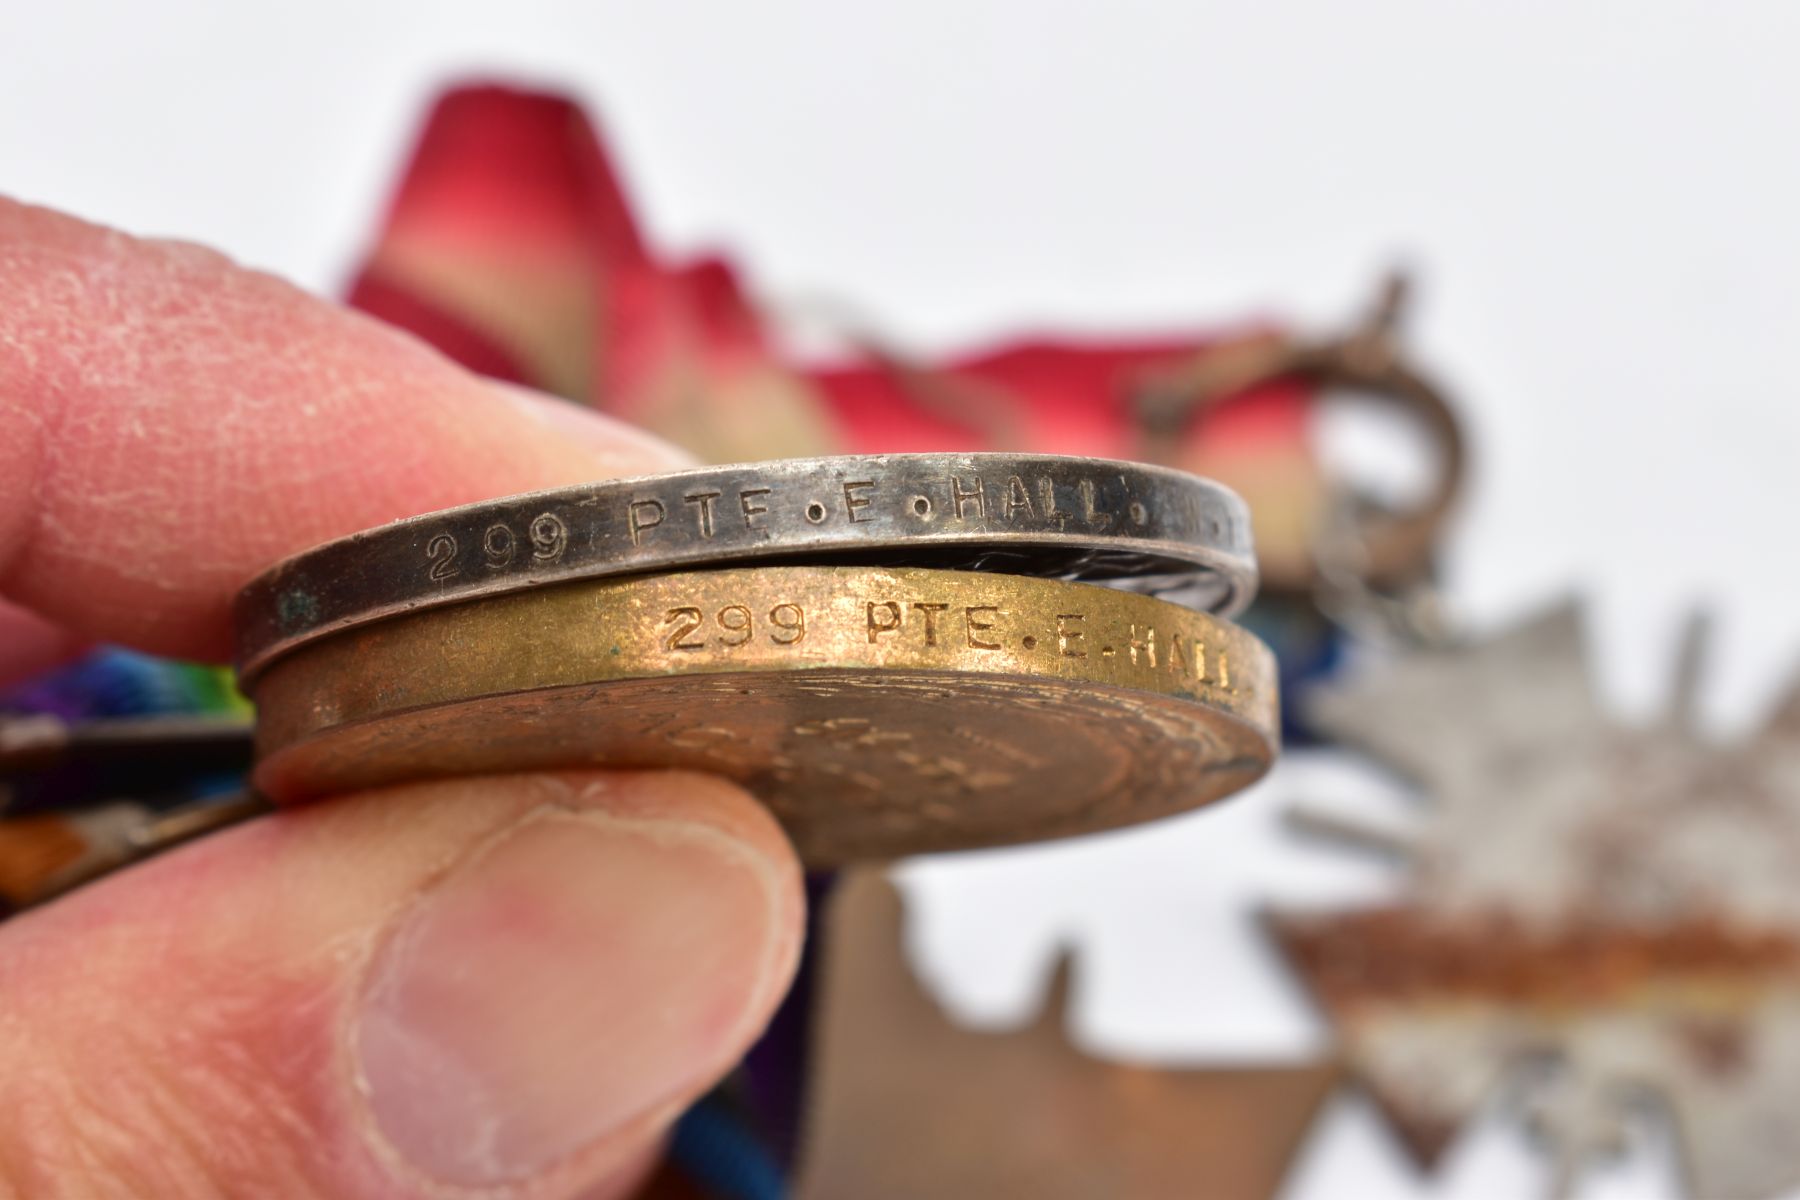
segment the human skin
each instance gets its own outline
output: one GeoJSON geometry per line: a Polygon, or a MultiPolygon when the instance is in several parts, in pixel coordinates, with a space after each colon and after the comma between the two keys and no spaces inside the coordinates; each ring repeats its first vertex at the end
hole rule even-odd
{"type": "MultiPolygon", "coordinates": [[[[249,823],[125,871],[0,927],[0,1196],[611,1197],[626,1195],[656,1156],[670,1121],[744,1053],[784,993],[798,956],[803,907],[798,863],[767,812],[727,782],[681,773],[584,772],[487,777],[348,795],[249,823]]],[[[227,653],[231,594],[280,556],[372,524],[499,495],[681,465],[671,448],[589,412],[473,377],[413,339],[191,245],[141,240],[0,198],[0,678],[19,676],[101,640],[180,657],[219,660],[227,653]]]]}

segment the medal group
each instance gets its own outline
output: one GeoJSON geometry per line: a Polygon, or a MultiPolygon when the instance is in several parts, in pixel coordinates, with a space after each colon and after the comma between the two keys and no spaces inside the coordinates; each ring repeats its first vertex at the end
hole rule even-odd
{"type": "Polygon", "coordinates": [[[329,543],[278,565],[244,589],[238,608],[240,677],[259,709],[257,787],[278,802],[438,775],[581,766],[688,768],[734,777],[771,806],[810,863],[827,864],[1081,833],[1184,810],[1239,790],[1264,773],[1277,748],[1278,706],[1270,651],[1227,618],[1251,600],[1257,582],[1247,512],[1231,491],[1185,472],[1128,463],[1043,455],[919,454],[789,460],[598,483],[432,513],[329,543]]]}

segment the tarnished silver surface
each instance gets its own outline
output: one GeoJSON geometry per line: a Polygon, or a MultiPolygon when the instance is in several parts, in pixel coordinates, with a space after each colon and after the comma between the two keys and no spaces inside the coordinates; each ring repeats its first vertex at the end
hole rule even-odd
{"type": "Polygon", "coordinates": [[[1184,472],[1132,463],[1058,456],[983,453],[846,456],[708,468],[538,492],[428,514],[342,538],[285,561],[252,582],[238,598],[238,665],[247,679],[280,654],[334,631],[420,608],[575,579],[762,561],[974,569],[1098,583],[1161,596],[1221,616],[1248,605],[1257,581],[1247,510],[1231,490],[1184,472]]]}

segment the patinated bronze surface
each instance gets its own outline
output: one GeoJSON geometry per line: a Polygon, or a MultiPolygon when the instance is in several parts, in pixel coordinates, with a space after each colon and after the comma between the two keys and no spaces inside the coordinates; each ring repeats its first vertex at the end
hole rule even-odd
{"type": "Polygon", "coordinates": [[[1264,773],[1277,747],[1273,658],[1251,634],[1206,614],[1133,592],[1023,576],[908,568],[766,566],[580,582],[515,592],[376,622],[321,639],[273,662],[252,685],[260,709],[258,787],[280,802],[429,776],[582,765],[694,768],[727,775],[756,791],[783,821],[806,860],[816,864],[1030,840],[1098,830],[1184,810],[1239,790],[1264,773]]]}
{"type": "Polygon", "coordinates": [[[902,904],[892,884],[872,869],[850,871],[827,902],[810,1099],[797,1194],[803,1200],[1011,1200],[1272,1200],[1340,1072],[1333,1061],[1206,1067],[1112,1061],[1079,1048],[1067,1030],[1075,958],[1062,959],[1037,1018],[1024,1027],[1001,1031],[959,1028],[915,976],[902,951],[902,904]]]}

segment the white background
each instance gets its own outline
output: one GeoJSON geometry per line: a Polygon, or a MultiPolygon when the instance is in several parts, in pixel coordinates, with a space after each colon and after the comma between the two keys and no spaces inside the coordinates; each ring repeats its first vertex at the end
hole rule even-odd
{"type": "MultiPolygon", "coordinates": [[[[1424,277],[1412,340],[1462,391],[1480,468],[1451,561],[1450,598],[1473,625],[1492,626],[1573,589],[1591,596],[1602,683],[1628,713],[1653,707],[1667,671],[1670,634],[1688,604],[1707,602],[1723,620],[1707,710],[1723,730],[1745,728],[1777,690],[1800,641],[1789,517],[1800,497],[1800,353],[1800,168],[1800,9],[1777,5],[1286,3],[782,3],[696,5],[579,3],[31,4],[0,8],[0,189],[137,231],[201,239],[329,293],[339,286],[372,226],[427,97],[441,82],[483,72],[579,90],[600,107],[653,236],[668,249],[729,245],[768,299],[844,298],[915,348],[945,348],[1023,327],[1194,327],[1268,313],[1323,326],[1352,310],[1383,263],[1403,258],[1424,277]]],[[[908,874],[923,968],[964,1018],[1000,1024],[1028,1013],[1054,944],[1073,940],[1084,954],[1077,1032],[1096,1051],[1137,1057],[1291,1059],[1319,1047],[1320,1029],[1258,947],[1247,922],[1250,902],[1371,895],[1375,869],[1285,839],[1275,817],[1294,796],[1374,787],[1327,766],[1294,762],[1256,794],[1209,815],[1082,844],[924,864],[908,874]]],[[[1429,1189],[1398,1161],[1366,1106],[1346,1100],[1321,1122],[1288,1191],[1290,1199],[1532,1195],[1539,1172],[1500,1119],[1476,1129],[1429,1189]]],[[[1666,1145],[1652,1134],[1638,1156],[1594,1178],[1583,1196],[1646,1199],[1674,1194],[1666,1145]]]]}

